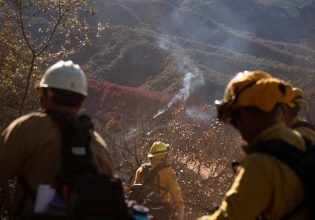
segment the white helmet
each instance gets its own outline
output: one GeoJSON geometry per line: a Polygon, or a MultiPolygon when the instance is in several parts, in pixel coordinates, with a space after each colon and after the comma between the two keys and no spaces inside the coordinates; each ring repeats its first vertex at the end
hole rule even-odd
{"type": "Polygon", "coordinates": [[[44,74],[39,84],[39,88],[52,88],[61,89],[81,94],[82,95],[87,96],[87,80],[85,75],[83,71],[78,64],[74,64],[71,60],[65,61],[61,60],[56,63],[48,68],[44,74]]]}

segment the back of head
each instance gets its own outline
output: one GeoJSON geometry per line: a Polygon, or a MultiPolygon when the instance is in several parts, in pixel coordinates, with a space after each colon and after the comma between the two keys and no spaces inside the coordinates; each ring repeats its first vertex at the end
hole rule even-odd
{"type": "Polygon", "coordinates": [[[71,61],[63,61],[61,60],[49,67],[44,74],[37,88],[39,95],[49,98],[57,104],[64,106],[79,107],[84,99],[87,95],[87,80],[85,75],[83,71],[79,65],[75,64],[71,61]]]}

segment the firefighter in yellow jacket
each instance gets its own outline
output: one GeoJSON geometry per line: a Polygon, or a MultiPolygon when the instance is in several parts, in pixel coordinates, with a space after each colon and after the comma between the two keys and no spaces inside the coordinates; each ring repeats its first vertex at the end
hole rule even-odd
{"type": "Polygon", "coordinates": [[[299,133],[284,125],[278,117],[278,113],[281,109],[281,103],[288,104],[292,99],[293,95],[291,86],[277,79],[264,76],[263,72],[259,71],[245,71],[238,74],[231,80],[227,86],[223,99],[215,102],[218,108],[218,116],[219,120],[232,125],[238,130],[243,138],[248,143],[243,148],[247,154],[247,156],[237,169],[234,181],[230,189],[226,194],[219,208],[211,215],[198,218],[198,220],[221,220],[225,219],[238,220],[249,220],[264,219],[273,220],[284,219],[301,220],[308,219],[308,210],[302,202],[304,197],[304,188],[297,174],[289,167],[278,159],[272,156],[254,151],[256,146],[265,147],[268,141],[277,140],[285,142],[301,150],[305,150],[304,140],[299,133]]]}
{"type": "MultiPolygon", "coordinates": [[[[29,191],[35,192],[39,184],[55,185],[55,176],[61,168],[61,148],[62,144],[61,135],[57,124],[44,112],[34,112],[15,119],[1,134],[0,139],[0,180],[4,181],[10,178],[17,176],[19,180],[23,180],[22,188],[18,193],[18,197],[15,204],[15,217],[21,219],[29,219],[34,209],[34,201],[30,196],[29,191]]],[[[60,61],[47,69],[41,80],[37,89],[40,100],[41,107],[45,110],[51,110],[64,111],[70,114],[77,114],[82,102],[87,95],[87,80],[85,75],[79,66],[71,61],[60,61]]],[[[93,160],[100,172],[106,174],[113,175],[113,163],[107,147],[104,141],[97,132],[91,130],[91,140],[90,144],[93,160]]]]}
{"type": "Polygon", "coordinates": [[[303,92],[300,88],[293,87],[295,88],[292,88],[293,95],[293,99],[287,104],[283,104],[284,108],[282,112],[282,119],[286,125],[297,131],[304,137],[310,140],[315,143],[315,130],[314,125],[306,121],[301,119],[298,115],[298,114],[300,110],[305,104],[305,100],[303,92]]]}
{"type": "MultiPolygon", "coordinates": [[[[178,215],[177,215],[179,220],[184,220],[184,201],[181,194],[180,188],[176,180],[175,173],[173,169],[167,165],[160,169],[157,174],[154,178],[154,183],[158,185],[160,189],[160,195],[164,198],[162,198],[165,203],[174,206],[176,210],[178,215]]],[[[150,153],[148,155],[152,169],[163,164],[167,164],[167,156],[170,151],[169,145],[159,141],[153,143],[150,149],[150,153]]],[[[161,210],[161,212],[158,210],[151,210],[151,214],[153,214],[153,219],[160,220],[167,220],[171,216],[165,216],[165,211],[161,210]]],[[[142,166],[137,169],[135,177],[134,184],[142,183],[143,179],[145,178],[143,175],[143,168],[142,166]]]]}

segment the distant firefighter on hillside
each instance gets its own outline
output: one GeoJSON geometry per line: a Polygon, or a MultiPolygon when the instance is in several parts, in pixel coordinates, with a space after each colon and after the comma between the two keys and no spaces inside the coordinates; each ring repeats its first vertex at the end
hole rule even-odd
{"type": "Polygon", "coordinates": [[[155,141],[151,147],[148,156],[150,163],[148,164],[144,164],[137,169],[134,182],[130,196],[130,198],[150,208],[150,212],[153,216],[153,220],[167,220],[171,218],[173,206],[177,212],[178,220],[184,220],[184,201],[181,194],[181,191],[176,179],[174,170],[167,164],[167,156],[170,151],[169,145],[159,141],[155,141]]]}

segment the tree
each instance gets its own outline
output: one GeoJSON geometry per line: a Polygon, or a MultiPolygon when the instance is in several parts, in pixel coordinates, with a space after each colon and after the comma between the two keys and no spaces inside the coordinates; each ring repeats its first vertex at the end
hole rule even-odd
{"type": "Polygon", "coordinates": [[[97,35],[99,31],[103,30],[104,26],[100,24],[94,28],[87,22],[87,18],[96,11],[91,9],[90,1],[86,0],[0,0],[0,63],[1,67],[0,72],[1,81],[0,86],[3,90],[9,91],[21,97],[19,109],[19,115],[23,113],[24,106],[30,85],[34,83],[34,79],[38,78],[41,69],[61,58],[65,58],[78,52],[84,47],[91,44],[91,38],[92,34],[97,35]],[[24,91],[20,91],[24,86],[24,91]]]}

